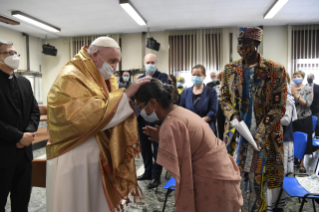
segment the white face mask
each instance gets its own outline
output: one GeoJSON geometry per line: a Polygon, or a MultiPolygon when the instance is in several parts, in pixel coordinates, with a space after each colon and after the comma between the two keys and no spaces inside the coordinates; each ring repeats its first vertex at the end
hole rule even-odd
{"type": "Polygon", "coordinates": [[[119,83],[120,80],[119,77],[115,77],[118,83],[119,83]]]}
{"type": "Polygon", "coordinates": [[[103,67],[98,68],[98,69],[105,80],[109,79],[115,72],[113,68],[105,61],[102,58],[98,53],[99,56],[104,62],[102,66],[103,67]]]}
{"type": "Polygon", "coordinates": [[[20,60],[20,59],[16,54],[5,58],[4,60],[3,58],[4,62],[5,63],[0,62],[0,63],[5,64],[11,68],[15,70],[19,68],[20,60]]]}
{"type": "Polygon", "coordinates": [[[148,106],[149,102],[148,103],[145,108],[141,111],[140,115],[142,116],[145,121],[152,123],[158,121],[159,121],[159,120],[155,112],[155,108],[154,111],[149,115],[148,116],[145,110],[146,107],[148,106]]]}

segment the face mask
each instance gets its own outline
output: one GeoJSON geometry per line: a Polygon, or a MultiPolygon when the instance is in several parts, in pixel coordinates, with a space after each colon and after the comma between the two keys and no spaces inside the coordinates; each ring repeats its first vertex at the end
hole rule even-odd
{"type": "Polygon", "coordinates": [[[192,81],[194,85],[198,86],[202,84],[203,82],[203,77],[193,76],[192,77],[192,81]]]}
{"type": "Polygon", "coordinates": [[[237,50],[238,54],[240,55],[242,59],[247,59],[251,57],[256,50],[256,47],[253,45],[251,46],[246,47],[248,46],[239,47],[238,45],[237,50]]]}
{"type": "Polygon", "coordinates": [[[146,64],[145,67],[145,69],[147,73],[152,75],[153,74],[154,74],[156,70],[156,66],[152,64],[146,64]]]}
{"type": "Polygon", "coordinates": [[[217,79],[212,79],[212,82],[217,82],[219,80],[217,79]]]}
{"type": "Polygon", "coordinates": [[[307,82],[310,84],[312,84],[313,83],[313,79],[311,78],[307,78],[307,82]]]}
{"type": "Polygon", "coordinates": [[[293,83],[296,85],[300,85],[302,82],[302,78],[295,78],[294,80],[293,78],[293,83]]]}
{"type": "Polygon", "coordinates": [[[104,62],[102,66],[103,67],[98,68],[98,69],[105,80],[109,79],[114,73],[115,72],[111,66],[105,61],[102,58],[99,54],[98,54],[100,57],[104,62]]]}
{"type": "Polygon", "coordinates": [[[119,82],[120,78],[119,80],[119,77],[116,77],[117,82],[119,82]]]}
{"type": "Polygon", "coordinates": [[[179,82],[177,82],[177,86],[178,88],[183,87],[183,83],[179,82]]]}
{"type": "Polygon", "coordinates": [[[19,68],[20,59],[17,55],[14,55],[7,57],[4,59],[3,58],[4,62],[5,63],[0,62],[0,63],[5,64],[11,68],[15,70],[19,68]]]}
{"type": "Polygon", "coordinates": [[[147,107],[149,103],[149,101],[145,108],[141,111],[140,115],[142,116],[145,121],[152,123],[158,121],[159,121],[159,120],[155,112],[155,108],[154,111],[149,115],[148,116],[145,110],[146,107],[147,109],[147,107]]]}
{"type": "Polygon", "coordinates": [[[129,77],[125,77],[127,76],[123,77],[123,79],[126,83],[127,82],[129,81],[129,77]]]}

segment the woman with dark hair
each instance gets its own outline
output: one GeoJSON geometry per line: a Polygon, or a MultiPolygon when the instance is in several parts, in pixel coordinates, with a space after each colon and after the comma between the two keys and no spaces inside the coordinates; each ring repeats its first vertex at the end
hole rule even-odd
{"type": "Polygon", "coordinates": [[[204,65],[197,65],[192,68],[192,81],[194,85],[192,87],[184,89],[184,91],[182,92],[179,105],[192,111],[201,117],[204,121],[208,123],[215,134],[217,135],[215,125],[218,108],[217,92],[213,89],[205,86],[203,82],[206,76],[206,71],[204,65]]]}
{"type": "Polygon", "coordinates": [[[173,104],[174,98],[173,94],[174,87],[170,85],[164,84],[153,78],[150,83],[145,84],[141,86],[135,96],[142,117],[149,122],[154,122],[159,120],[163,121],[161,127],[156,128],[148,126],[144,127],[144,133],[148,136],[150,140],[159,142],[159,148],[156,162],[166,168],[176,181],[175,196],[176,208],[176,212],[185,212],[206,211],[215,212],[228,211],[239,212],[243,203],[242,195],[240,189],[240,179],[239,170],[233,158],[227,153],[224,142],[217,138],[207,123],[199,116],[189,110],[183,108],[173,104]]]}
{"type": "Polygon", "coordinates": [[[174,75],[170,75],[168,76],[169,84],[173,85],[175,89],[174,89],[173,93],[174,91],[175,101],[173,103],[178,105],[179,104],[180,96],[178,93],[177,86],[176,87],[177,83],[176,78],[174,75]]]}

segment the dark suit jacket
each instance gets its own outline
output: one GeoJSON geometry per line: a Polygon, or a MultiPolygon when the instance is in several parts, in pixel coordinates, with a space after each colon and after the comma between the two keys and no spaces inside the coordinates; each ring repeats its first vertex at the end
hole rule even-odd
{"type": "Polygon", "coordinates": [[[211,119],[208,123],[215,134],[216,134],[215,124],[218,108],[217,92],[213,89],[209,87],[205,86],[204,85],[203,93],[202,91],[201,97],[197,104],[193,107],[193,87],[187,88],[182,92],[179,104],[180,106],[188,109],[195,113],[201,117],[209,116],[211,119]]]}
{"type": "MultiPolygon", "coordinates": [[[[153,75],[152,78],[158,79],[159,80],[163,82],[164,83],[168,83],[168,75],[164,73],[162,73],[157,70],[156,71],[153,75]]],[[[148,75],[144,74],[139,77],[140,78],[142,78],[147,76],[148,75]]]]}
{"type": "MultiPolygon", "coordinates": [[[[22,107],[21,110],[23,115],[22,119],[22,125],[20,122],[20,118],[16,108],[14,107],[12,97],[11,99],[10,90],[5,86],[4,86],[7,82],[4,81],[2,77],[0,77],[0,168],[6,167],[11,165],[16,156],[16,143],[19,142],[22,137],[24,132],[37,132],[40,117],[40,113],[36,99],[34,97],[30,82],[25,78],[19,75],[15,75],[19,91],[20,91],[22,107]]],[[[24,147],[26,153],[29,159],[33,161],[32,144],[27,147],[24,147]]]]}

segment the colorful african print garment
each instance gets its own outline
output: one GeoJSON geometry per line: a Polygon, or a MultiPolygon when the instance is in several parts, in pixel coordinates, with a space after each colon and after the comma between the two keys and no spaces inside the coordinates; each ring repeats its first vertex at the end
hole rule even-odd
{"type": "MultiPolygon", "coordinates": [[[[240,136],[237,136],[234,156],[241,172],[249,172],[263,174],[269,189],[281,187],[284,175],[283,158],[284,160],[283,142],[283,131],[280,120],[285,113],[286,108],[287,90],[287,83],[285,67],[273,61],[265,59],[259,54],[258,62],[254,69],[254,73],[250,75],[249,83],[248,83],[250,91],[252,108],[251,109],[251,120],[256,122],[256,128],[250,126],[250,130],[253,131],[252,136],[261,143],[262,149],[260,152],[253,151],[252,146],[247,143],[241,142],[240,136]]],[[[230,151],[236,132],[234,128],[229,122],[234,114],[245,114],[249,109],[245,95],[244,88],[244,69],[243,60],[238,60],[225,66],[222,91],[220,100],[220,104],[226,118],[224,140],[228,151],[230,151]]]]}

